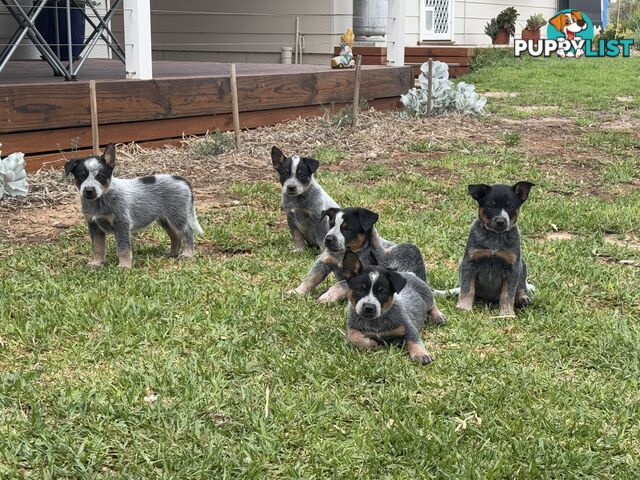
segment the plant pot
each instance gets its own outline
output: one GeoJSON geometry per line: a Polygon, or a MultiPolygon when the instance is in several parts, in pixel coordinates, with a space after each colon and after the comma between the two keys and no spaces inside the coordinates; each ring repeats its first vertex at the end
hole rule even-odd
{"type": "Polygon", "coordinates": [[[509,43],[510,36],[509,32],[503,29],[500,29],[497,35],[493,40],[493,44],[496,45],[508,45],[509,43]]]}
{"type": "Polygon", "coordinates": [[[522,30],[522,39],[526,41],[532,40],[532,41],[536,42],[541,39],[540,38],[540,31],[539,29],[535,30],[530,30],[526,28],[522,30]]]}
{"type": "MultiPolygon", "coordinates": [[[[55,54],[57,52],[56,37],[56,15],[58,22],[60,53],[59,58],[63,61],[68,61],[67,18],[66,1],[49,0],[37,18],[35,24],[38,30],[55,54]]],[[[72,53],[74,58],[78,56],[82,51],[85,37],[85,20],[82,9],[72,1],[70,15],[71,23],[72,53]]]]}

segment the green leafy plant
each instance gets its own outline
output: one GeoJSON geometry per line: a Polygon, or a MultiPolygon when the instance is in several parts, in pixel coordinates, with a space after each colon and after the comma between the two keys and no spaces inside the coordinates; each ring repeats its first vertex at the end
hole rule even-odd
{"type": "Polygon", "coordinates": [[[519,14],[514,7],[507,7],[496,16],[496,22],[499,28],[508,32],[511,36],[515,36],[515,31],[516,21],[519,14]]]}
{"type": "Polygon", "coordinates": [[[495,18],[493,18],[492,20],[485,25],[485,29],[484,30],[486,35],[490,37],[493,41],[495,40],[500,30],[500,28],[495,18]]]}
{"type": "Polygon", "coordinates": [[[527,20],[525,29],[532,31],[536,31],[540,29],[547,24],[543,14],[539,13],[538,14],[534,14],[530,16],[527,20]]]}
{"type": "Polygon", "coordinates": [[[600,32],[594,39],[594,43],[600,40],[618,40],[625,39],[634,38],[634,32],[628,29],[624,29],[620,26],[614,23],[610,23],[607,27],[600,32]]]}

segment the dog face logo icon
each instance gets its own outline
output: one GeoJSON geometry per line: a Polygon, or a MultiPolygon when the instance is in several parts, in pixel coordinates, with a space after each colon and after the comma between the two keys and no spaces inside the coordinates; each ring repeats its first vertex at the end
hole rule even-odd
{"type": "Polygon", "coordinates": [[[593,24],[587,15],[580,10],[575,10],[567,9],[559,12],[549,20],[547,31],[547,38],[557,40],[561,45],[556,52],[558,56],[563,58],[568,57],[579,57],[585,54],[583,46],[585,40],[592,40],[594,36],[593,24]]]}

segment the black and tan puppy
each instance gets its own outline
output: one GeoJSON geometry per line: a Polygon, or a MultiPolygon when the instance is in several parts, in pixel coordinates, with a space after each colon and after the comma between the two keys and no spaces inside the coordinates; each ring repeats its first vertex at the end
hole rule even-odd
{"type": "Polygon", "coordinates": [[[468,239],[465,253],[459,267],[460,285],[460,295],[457,307],[464,310],[471,310],[476,298],[492,302],[499,302],[500,315],[513,315],[515,306],[524,306],[529,304],[526,265],[521,253],[519,228],[516,223],[518,219],[520,206],[527,200],[532,183],[521,181],[512,186],[499,184],[491,186],[483,184],[468,185],[468,193],[479,203],[479,217],[472,225],[468,239]]]}
{"type": "Polygon", "coordinates": [[[329,208],[323,212],[322,217],[328,219],[330,229],[324,238],[324,249],[319,257],[315,261],[307,275],[296,289],[289,292],[301,295],[308,294],[323,281],[332,271],[339,281],[318,299],[322,302],[329,302],[343,300],[347,293],[347,286],[342,277],[340,266],[344,255],[347,250],[357,253],[363,265],[378,265],[382,267],[399,271],[415,273],[421,280],[426,281],[427,275],[423,258],[418,247],[412,244],[396,244],[381,237],[374,226],[378,220],[378,214],[365,208],[329,208]]]}
{"type": "Polygon", "coordinates": [[[428,317],[433,323],[444,323],[444,317],[436,307],[431,289],[426,283],[411,272],[398,272],[375,266],[363,266],[357,254],[347,251],[344,255],[342,272],[348,283],[347,333],[346,340],[361,350],[370,350],[392,341],[400,341],[405,343],[412,361],[424,364],[430,363],[432,358],[421,340],[420,331],[428,317]]]}

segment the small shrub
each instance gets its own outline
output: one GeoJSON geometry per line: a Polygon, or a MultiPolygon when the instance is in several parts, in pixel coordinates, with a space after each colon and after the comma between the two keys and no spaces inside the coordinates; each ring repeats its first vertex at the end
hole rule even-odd
{"type": "MultiPolygon", "coordinates": [[[[324,115],[327,125],[332,127],[345,128],[351,127],[353,124],[353,107],[346,107],[335,113],[331,113],[330,109],[325,109],[325,115],[324,115]]],[[[361,99],[359,103],[360,112],[369,109],[368,103],[366,99],[361,99]]]]}
{"type": "Polygon", "coordinates": [[[512,36],[516,35],[515,34],[516,21],[519,14],[514,7],[507,7],[496,16],[496,22],[499,28],[505,30],[512,36]]]}
{"type": "Polygon", "coordinates": [[[544,15],[540,13],[536,14],[532,14],[527,20],[525,29],[532,31],[540,30],[540,29],[547,24],[544,15]]]}
{"type": "Polygon", "coordinates": [[[235,142],[231,136],[223,132],[216,132],[212,134],[208,134],[203,138],[193,141],[189,146],[189,150],[194,154],[200,156],[216,156],[235,149],[235,142]]]}

